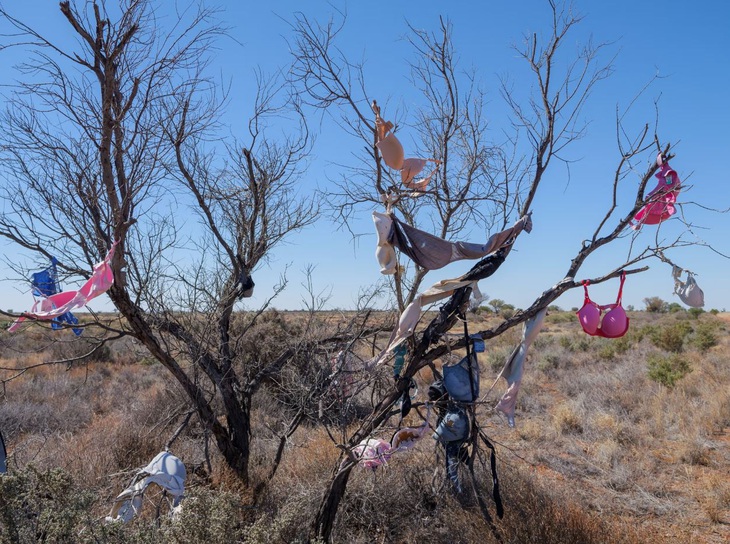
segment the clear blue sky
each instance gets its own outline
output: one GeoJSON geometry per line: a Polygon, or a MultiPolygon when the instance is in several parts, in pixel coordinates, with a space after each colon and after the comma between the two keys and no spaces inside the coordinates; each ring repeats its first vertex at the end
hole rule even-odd
{"type": "MultiPolygon", "coordinates": [[[[591,37],[597,42],[611,42],[610,52],[617,55],[614,75],[597,88],[583,114],[590,121],[589,134],[568,153],[572,163],[569,181],[566,170],[557,163],[546,178],[534,205],[534,232],[521,236],[508,260],[494,276],[479,283],[483,293],[525,308],[544,290],[560,280],[584,238],[591,236],[605,208],[618,155],[615,136],[615,107],[625,107],[654,74],[662,76],[635,105],[627,126],[635,130],[654,119],[654,100],[659,98],[661,137],[675,144],[674,169],[693,189],[679,198],[716,208],[730,208],[726,156],[730,151],[730,105],[727,98],[730,87],[730,3],[718,0],[692,5],[672,0],[663,2],[633,1],[597,2],[585,0],[573,4],[586,17],[569,40],[577,44],[591,37]]],[[[408,61],[413,54],[403,37],[408,30],[406,21],[416,28],[437,31],[440,14],[453,23],[455,45],[463,68],[476,68],[490,99],[486,108],[496,142],[508,119],[498,91],[499,76],[508,74],[518,87],[527,84],[527,70],[511,48],[526,33],[549,33],[550,11],[545,0],[525,0],[517,2],[326,2],[317,0],[256,2],[227,0],[217,2],[235,40],[222,41],[215,58],[224,79],[231,79],[230,131],[242,134],[254,91],[253,72],[257,66],[271,71],[288,63],[287,21],[297,9],[312,19],[326,21],[335,6],[348,12],[340,46],[357,58],[365,59],[369,90],[378,101],[419,105],[407,81],[408,61]]],[[[289,264],[289,288],[274,305],[292,310],[301,307],[303,270],[309,263],[315,266],[315,291],[331,292],[330,307],[351,308],[360,288],[380,280],[370,210],[361,210],[357,230],[364,235],[356,242],[324,221],[296,236],[276,251],[270,263],[255,271],[256,295],[249,303],[254,307],[268,296],[279,273],[289,264]]],[[[327,117],[312,124],[319,134],[302,190],[327,187],[328,179],[339,177],[335,161],[347,161],[358,142],[351,140],[327,117]]],[[[730,309],[730,290],[724,286],[730,262],[706,248],[694,247],[668,254],[677,264],[694,271],[705,294],[706,308],[730,309]]],[[[676,302],[669,266],[650,260],[650,271],[627,279],[623,304],[643,308],[642,300],[650,295],[676,302]]],[[[688,203],[683,210],[702,240],[730,255],[730,215],[714,214],[688,203]]],[[[2,3],[20,18],[58,36],[65,32],[65,23],[53,0],[7,1],[2,3]]],[[[592,256],[581,271],[583,277],[599,275],[622,263],[630,252],[627,238],[592,256]]],[[[25,309],[32,301],[24,285],[2,280],[3,308],[25,309]]],[[[473,263],[463,261],[427,275],[426,284],[463,274],[473,263]]],[[[592,290],[594,300],[605,304],[615,298],[618,281],[611,281],[592,290]]],[[[556,302],[564,308],[582,305],[582,290],[572,290],[556,302]]],[[[0,78],[4,83],[15,77],[8,52],[1,58],[0,78]]],[[[645,226],[634,245],[640,248],[652,243],[656,230],[645,226]]],[[[662,234],[669,237],[681,226],[670,221],[662,226],[662,234]]],[[[476,224],[470,241],[482,241],[487,234],[476,224]]],[[[16,250],[4,247],[6,255],[16,250]]]]}

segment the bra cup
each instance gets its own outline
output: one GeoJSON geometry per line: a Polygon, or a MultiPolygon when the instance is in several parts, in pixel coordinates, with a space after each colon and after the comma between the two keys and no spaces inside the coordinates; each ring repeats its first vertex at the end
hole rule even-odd
{"type": "Polygon", "coordinates": [[[424,168],[427,162],[425,159],[415,158],[408,158],[404,160],[401,172],[401,181],[406,185],[414,179],[424,168]]]}
{"type": "Polygon", "coordinates": [[[600,322],[600,310],[594,302],[587,302],[577,313],[580,324],[585,332],[590,335],[595,335],[598,329],[600,322]]]}
{"type": "Polygon", "coordinates": [[[56,308],[63,306],[69,303],[78,295],[78,291],[65,291],[50,296],[43,299],[42,306],[42,311],[49,311],[56,308]]]}
{"type": "Polygon", "coordinates": [[[384,246],[390,244],[389,240],[392,228],[392,220],[389,215],[375,211],[372,213],[372,217],[377,233],[377,246],[384,246]]]}
{"type": "Polygon", "coordinates": [[[383,246],[377,246],[375,254],[379,264],[380,264],[382,274],[387,275],[394,274],[397,267],[397,260],[394,248],[390,245],[383,246]]]}
{"type": "Polygon", "coordinates": [[[396,170],[400,170],[403,168],[404,160],[404,150],[402,145],[394,134],[390,133],[376,144],[386,165],[391,168],[396,170]]]}
{"type": "Polygon", "coordinates": [[[629,319],[621,306],[617,306],[604,315],[601,325],[602,336],[609,338],[617,338],[623,336],[628,329],[629,323],[629,319]]]}

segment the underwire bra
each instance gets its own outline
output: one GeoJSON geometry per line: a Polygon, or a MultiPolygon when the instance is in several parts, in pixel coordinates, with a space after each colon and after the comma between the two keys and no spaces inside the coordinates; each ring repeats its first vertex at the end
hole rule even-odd
{"type": "Polygon", "coordinates": [[[622,272],[621,277],[621,281],[616,303],[605,305],[599,305],[590,300],[588,292],[589,280],[582,281],[585,292],[584,305],[577,313],[581,326],[586,333],[592,336],[598,336],[608,338],[617,338],[622,336],[628,331],[629,325],[629,319],[625,311],[621,305],[622,292],[626,274],[622,272]],[[606,314],[601,314],[607,310],[606,314]]]}

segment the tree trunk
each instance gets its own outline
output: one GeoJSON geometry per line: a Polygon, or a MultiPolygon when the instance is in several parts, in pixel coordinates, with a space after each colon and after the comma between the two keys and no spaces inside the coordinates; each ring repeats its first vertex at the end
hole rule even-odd
{"type": "Polygon", "coordinates": [[[217,385],[225,411],[226,425],[220,423],[213,408],[206,399],[205,395],[183,370],[169,353],[161,347],[152,329],[142,313],[129,299],[123,287],[114,285],[109,293],[114,304],[130,325],[134,335],[173,376],[181,385],[194,405],[203,425],[212,431],[217,446],[230,468],[239,476],[245,485],[249,486],[250,430],[250,401],[245,395],[239,400],[235,380],[231,377],[221,379],[217,385]]]}
{"type": "MultiPolygon", "coordinates": [[[[404,371],[403,377],[397,381],[392,391],[382,399],[373,412],[373,416],[367,420],[351,437],[348,446],[353,447],[366,437],[389,417],[393,404],[408,388],[411,377],[425,365],[425,353],[429,346],[435,342],[453,326],[458,315],[462,314],[467,304],[472,290],[471,287],[464,287],[456,290],[449,300],[442,306],[438,314],[432,321],[422,336],[418,346],[404,371]]],[[[316,537],[329,543],[332,530],[340,503],[345,494],[351,471],[355,464],[338,471],[334,477],[324,495],[313,524],[313,532],[316,537]]]]}
{"type": "Polygon", "coordinates": [[[313,532],[316,538],[323,540],[325,542],[330,542],[331,534],[339,506],[341,500],[344,496],[352,469],[356,465],[352,465],[344,469],[339,470],[331,482],[323,498],[313,524],[313,532]]]}

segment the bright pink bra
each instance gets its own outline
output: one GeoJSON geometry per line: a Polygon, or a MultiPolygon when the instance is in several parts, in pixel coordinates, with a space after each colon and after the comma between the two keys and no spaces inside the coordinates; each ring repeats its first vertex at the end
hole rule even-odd
{"type": "Polygon", "coordinates": [[[589,281],[585,279],[582,283],[585,291],[584,305],[577,313],[581,326],[586,333],[593,336],[599,336],[607,338],[617,338],[622,336],[628,331],[629,325],[629,319],[621,304],[622,292],[626,274],[622,272],[621,277],[621,281],[616,303],[600,306],[589,299],[588,290],[589,281]],[[602,312],[608,310],[605,315],[601,316],[602,312]]]}

